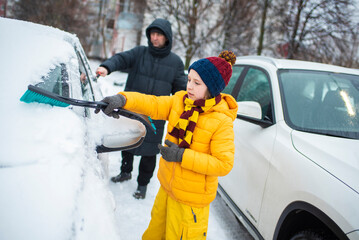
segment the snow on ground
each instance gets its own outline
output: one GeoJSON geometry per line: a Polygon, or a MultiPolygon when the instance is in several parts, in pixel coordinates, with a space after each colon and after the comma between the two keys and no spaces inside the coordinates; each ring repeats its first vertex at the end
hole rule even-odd
{"type": "MultiPolygon", "coordinates": [[[[115,213],[119,228],[121,239],[132,240],[136,240],[141,239],[142,234],[146,229],[151,218],[150,216],[153,203],[160,185],[157,176],[158,164],[155,170],[154,176],[148,186],[147,194],[145,199],[141,200],[134,199],[132,195],[137,186],[137,182],[139,157],[135,157],[134,164],[134,169],[132,173],[132,179],[122,183],[114,183],[109,180],[109,187],[114,195],[116,206],[115,213]]],[[[240,240],[252,239],[247,232],[243,228],[221,198],[217,195],[216,199],[211,204],[207,240],[240,240]]],[[[117,175],[119,173],[121,156],[121,153],[110,153],[109,170],[109,177],[117,175]]],[[[157,157],[157,163],[159,160],[159,154],[157,157]]]]}
{"type": "MultiPolygon", "coordinates": [[[[132,179],[122,183],[114,183],[110,181],[110,177],[117,175],[119,173],[121,164],[121,152],[114,152],[109,154],[109,173],[108,180],[110,189],[114,195],[116,206],[115,215],[118,222],[119,230],[122,239],[131,240],[136,240],[141,239],[142,234],[146,229],[151,218],[150,216],[153,203],[160,185],[157,177],[158,163],[157,165],[153,176],[148,186],[146,198],[142,200],[135,199],[132,195],[137,187],[137,179],[138,173],[139,157],[135,157],[133,166],[132,179]]],[[[207,240],[219,240],[252,239],[249,234],[233,215],[229,208],[224,202],[218,194],[216,198],[211,204],[207,240]]],[[[107,76],[98,78],[98,83],[103,92],[104,96],[114,95],[118,92],[123,90],[127,74],[119,72],[115,72],[107,76]]],[[[100,62],[92,60],[91,63],[92,70],[95,71],[100,62]]],[[[159,160],[160,155],[157,155],[157,164],[159,160]]]]}

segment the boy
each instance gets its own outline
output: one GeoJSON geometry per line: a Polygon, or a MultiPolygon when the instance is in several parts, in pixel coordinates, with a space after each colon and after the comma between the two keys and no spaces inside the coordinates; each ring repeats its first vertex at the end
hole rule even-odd
{"type": "Polygon", "coordinates": [[[209,214],[209,205],[215,199],[218,183],[218,176],[224,176],[230,172],[233,166],[234,156],[234,141],[233,122],[236,117],[238,107],[234,98],[227,94],[220,93],[228,83],[232,73],[232,66],[235,62],[236,56],[231,51],[224,51],[217,57],[211,57],[199,60],[193,63],[189,68],[187,91],[180,91],[172,96],[163,96],[159,97],[132,92],[122,92],[114,96],[107,97],[101,101],[109,103],[108,107],[103,112],[109,116],[118,117],[114,115],[113,110],[120,107],[139,113],[147,115],[154,119],[168,120],[168,132],[165,139],[166,146],[159,145],[161,156],[158,175],[161,186],[156,197],[151,214],[152,218],[148,227],[141,239],[193,239],[206,238],[209,214]]]}

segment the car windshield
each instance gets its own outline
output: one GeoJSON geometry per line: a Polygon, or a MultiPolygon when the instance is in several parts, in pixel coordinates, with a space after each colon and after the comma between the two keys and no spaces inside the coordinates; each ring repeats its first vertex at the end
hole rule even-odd
{"type": "Polygon", "coordinates": [[[38,87],[50,92],[57,94],[61,96],[69,97],[69,93],[68,76],[66,69],[66,65],[62,63],[61,64],[49,70],[48,74],[46,76],[42,76],[42,82],[36,84],[36,87],[38,87]]]}
{"type": "Polygon", "coordinates": [[[355,75],[343,74],[329,72],[302,70],[279,70],[278,73],[284,110],[284,114],[285,120],[290,127],[297,130],[340,137],[359,139],[359,76],[355,75]]]}

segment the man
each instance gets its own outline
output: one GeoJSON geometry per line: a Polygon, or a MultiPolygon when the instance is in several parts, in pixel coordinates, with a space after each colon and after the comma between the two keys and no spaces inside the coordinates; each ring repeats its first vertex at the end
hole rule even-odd
{"type": "MultiPolygon", "coordinates": [[[[172,35],[171,24],[167,20],[158,18],[154,20],[146,29],[146,34],[148,41],[148,47],[144,46],[138,46],[128,51],[118,53],[109,59],[103,62],[95,73],[105,76],[115,71],[123,71],[129,73],[124,91],[132,91],[159,96],[173,94],[178,91],[186,89],[186,80],[183,63],[179,57],[171,51],[172,45],[172,35]]],[[[114,182],[122,182],[131,179],[132,175],[134,154],[141,156],[139,167],[139,174],[137,179],[138,185],[137,189],[133,195],[136,199],[144,199],[146,195],[147,186],[153,174],[156,164],[156,155],[160,152],[157,146],[162,140],[165,121],[154,121],[156,128],[156,134],[148,130],[145,140],[138,148],[126,151],[122,151],[122,159],[121,172],[117,176],[110,178],[114,182]]]]}

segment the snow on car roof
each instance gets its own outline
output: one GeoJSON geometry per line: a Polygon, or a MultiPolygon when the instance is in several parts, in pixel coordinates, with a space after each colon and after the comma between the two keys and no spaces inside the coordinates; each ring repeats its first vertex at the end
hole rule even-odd
{"type": "MultiPolygon", "coordinates": [[[[26,90],[27,84],[23,84],[25,80],[29,84],[37,81],[42,76],[46,74],[45,70],[49,69],[57,63],[66,61],[70,56],[75,54],[69,40],[76,41],[76,37],[70,34],[55,28],[18,20],[4,18],[0,18],[0,27],[1,31],[0,46],[0,51],[2,56],[0,59],[0,65],[3,70],[2,75],[7,79],[13,81],[20,81],[14,83],[18,89],[26,90]],[[68,41],[63,41],[64,38],[68,41]]],[[[5,81],[0,81],[0,92],[8,88],[9,83],[5,81]]]]}
{"type": "Polygon", "coordinates": [[[263,56],[244,56],[237,58],[236,64],[248,64],[259,63],[272,66],[278,69],[294,69],[313,70],[326,71],[351,74],[359,75],[359,69],[354,69],[333,65],[314,62],[286,59],[281,59],[263,56]]]}

